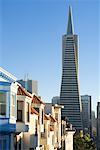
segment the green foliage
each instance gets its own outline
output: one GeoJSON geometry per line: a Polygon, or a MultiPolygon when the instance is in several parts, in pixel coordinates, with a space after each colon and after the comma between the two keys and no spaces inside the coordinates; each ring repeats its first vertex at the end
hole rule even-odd
{"type": "Polygon", "coordinates": [[[79,134],[75,134],[74,139],[74,150],[95,150],[96,149],[96,145],[94,141],[91,139],[89,134],[87,134],[84,136],[83,137],[79,134]]]}

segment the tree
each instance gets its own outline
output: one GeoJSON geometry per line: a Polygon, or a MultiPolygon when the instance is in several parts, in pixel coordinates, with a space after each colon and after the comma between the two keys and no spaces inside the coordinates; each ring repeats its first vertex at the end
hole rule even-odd
{"type": "Polygon", "coordinates": [[[95,150],[96,149],[96,145],[92,138],[91,138],[89,134],[84,135],[83,137],[79,134],[75,134],[74,139],[74,150],[95,150]]]}

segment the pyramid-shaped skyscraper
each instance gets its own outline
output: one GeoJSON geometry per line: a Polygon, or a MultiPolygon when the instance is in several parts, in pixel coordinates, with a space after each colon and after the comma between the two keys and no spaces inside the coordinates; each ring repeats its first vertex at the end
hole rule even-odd
{"type": "Polygon", "coordinates": [[[78,76],[78,37],[74,32],[73,22],[72,13],[71,7],[69,7],[68,24],[67,28],[67,32],[62,38],[62,79],[61,83],[60,100],[60,104],[65,106],[64,107],[62,110],[62,116],[67,118],[77,130],[82,130],[81,110],[81,103],[79,93],[78,76]]]}

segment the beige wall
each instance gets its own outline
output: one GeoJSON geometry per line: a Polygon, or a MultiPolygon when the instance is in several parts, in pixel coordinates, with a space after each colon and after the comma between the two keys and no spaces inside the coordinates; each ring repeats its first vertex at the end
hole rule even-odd
{"type": "Polygon", "coordinates": [[[73,131],[68,131],[65,137],[65,150],[73,150],[73,136],[75,132],[73,131]]]}

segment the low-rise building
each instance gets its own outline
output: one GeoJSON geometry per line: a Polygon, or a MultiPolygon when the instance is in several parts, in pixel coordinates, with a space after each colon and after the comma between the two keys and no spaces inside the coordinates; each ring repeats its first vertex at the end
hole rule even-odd
{"type": "Polygon", "coordinates": [[[39,119],[38,123],[39,127],[39,132],[38,136],[39,142],[39,148],[40,146],[42,150],[43,149],[42,136],[42,135],[44,131],[44,110],[45,104],[44,103],[38,96],[34,95],[32,97],[31,107],[34,108],[35,108],[35,109],[39,114],[39,119]]]}
{"type": "Polygon", "coordinates": [[[29,149],[33,148],[33,143],[36,141],[37,141],[37,144],[34,144],[35,147],[39,146],[38,145],[38,139],[35,139],[35,121],[38,121],[38,112],[35,112],[37,111],[33,109],[35,108],[31,108],[31,102],[32,98],[31,94],[26,91],[21,85],[18,85],[17,98],[17,119],[16,128],[17,138],[18,140],[16,142],[16,148],[20,150],[21,149],[29,149]],[[19,144],[20,143],[22,144],[19,144]]]}
{"type": "Polygon", "coordinates": [[[73,136],[75,132],[75,129],[73,129],[72,125],[68,123],[68,122],[67,118],[63,117],[62,119],[61,114],[61,110],[63,107],[62,105],[47,103],[46,104],[45,109],[45,113],[50,114],[48,115],[52,118],[51,122],[51,126],[53,130],[54,129],[54,138],[53,137],[54,141],[53,139],[54,144],[54,148],[56,149],[69,150],[73,150],[73,136]],[[54,128],[54,124],[53,121],[55,121],[55,128],[54,128]]]}
{"type": "Polygon", "coordinates": [[[56,104],[53,105],[49,103],[49,104],[44,105],[46,104],[41,100],[41,98],[34,94],[29,93],[26,89],[22,87],[22,85],[17,82],[15,77],[6,71],[4,69],[0,68],[0,150],[24,150],[22,149],[29,150],[61,150],[59,149],[66,150],[72,150],[73,148],[73,135],[75,131],[67,124],[66,120],[61,118],[61,110],[63,106],[56,104]]]}
{"type": "Polygon", "coordinates": [[[17,108],[16,106],[17,100],[17,85],[15,81],[16,81],[16,77],[15,77],[11,74],[2,68],[0,66],[0,148],[1,150],[3,149],[10,150],[8,149],[13,149],[14,147],[14,140],[13,142],[12,140],[13,136],[13,132],[14,134],[16,130],[16,120],[17,114],[16,115],[17,110],[16,112],[17,108]],[[10,143],[11,140],[12,142],[12,146],[10,143]]]}

